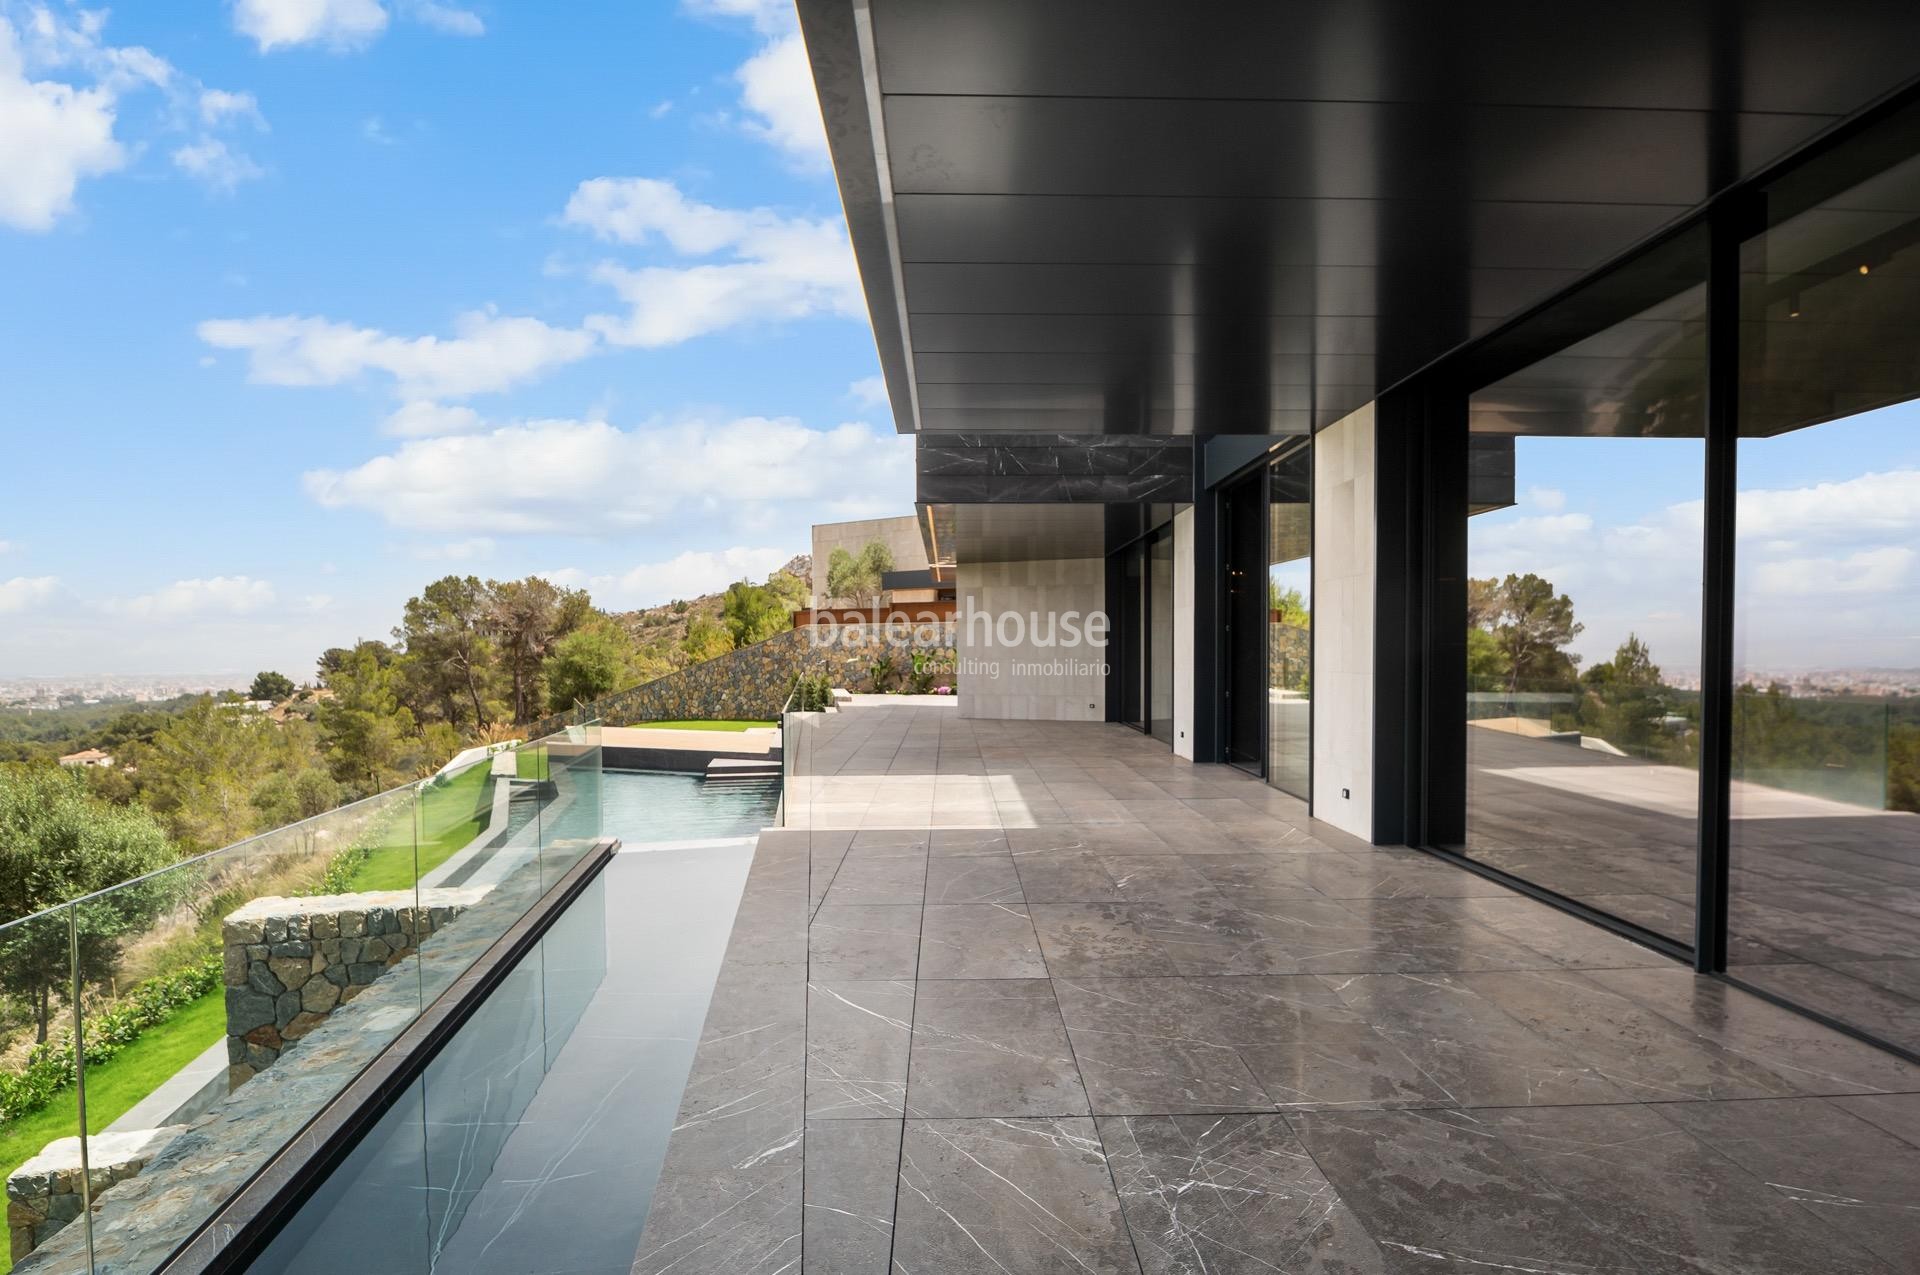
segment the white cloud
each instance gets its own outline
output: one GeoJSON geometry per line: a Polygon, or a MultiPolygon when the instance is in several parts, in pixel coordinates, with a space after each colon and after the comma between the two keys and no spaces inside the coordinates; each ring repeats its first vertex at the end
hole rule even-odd
{"type": "Polygon", "coordinates": [[[1835,557],[1798,557],[1755,564],[1753,579],[1757,592],[1768,595],[1800,598],[1851,594],[1886,595],[1906,586],[1917,554],[1907,546],[1882,546],[1835,557]]]}
{"type": "Polygon", "coordinates": [[[850,397],[865,407],[878,408],[887,406],[890,401],[884,376],[875,375],[859,379],[850,384],[848,392],[850,397]]]}
{"type": "Polygon", "coordinates": [[[324,507],[368,509],[397,527],[445,533],[609,535],[704,518],[743,529],[765,525],[775,509],[805,508],[815,519],[853,518],[900,511],[912,499],[911,450],[900,437],[858,422],[815,431],[790,418],[749,417],[717,424],[696,421],[625,430],[602,421],[551,420],[522,423],[481,434],[415,440],[350,470],[313,470],[303,479],[309,495],[324,507]]]}
{"type": "Polygon", "coordinates": [[[121,609],[134,616],[166,619],[210,615],[246,615],[272,605],[277,597],[271,583],[242,575],[179,580],[158,591],[127,600],[121,609]]]}
{"type": "Polygon", "coordinates": [[[790,0],[684,0],[683,7],[689,12],[699,17],[729,19],[748,19],[756,30],[764,34],[776,34],[791,29],[795,21],[795,10],[790,0]]]}
{"type": "Polygon", "coordinates": [[[1737,523],[1740,537],[1783,544],[1805,540],[1857,539],[1869,535],[1920,535],[1920,469],[1867,473],[1851,479],[1791,489],[1741,491],[1739,498],[1737,523]]]}
{"type": "Polygon", "coordinates": [[[433,0],[412,0],[404,8],[410,18],[441,33],[469,37],[477,37],[485,34],[485,25],[481,18],[473,12],[433,0]]]}
{"type": "Polygon", "coordinates": [[[0,556],[11,552],[14,547],[11,542],[4,540],[0,540],[0,556]]]}
{"type": "Polygon", "coordinates": [[[257,101],[253,94],[245,92],[232,92],[216,89],[203,89],[199,96],[198,111],[202,123],[210,127],[217,127],[230,123],[245,123],[261,129],[266,128],[266,122],[258,107],[257,101]]]}
{"type": "Polygon", "coordinates": [[[201,181],[216,193],[230,194],[242,183],[263,176],[263,170],[245,155],[235,151],[219,138],[207,137],[172,150],[171,159],[176,167],[201,181]]]}
{"type": "Polygon", "coordinates": [[[393,377],[403,399],[431,399],[500,391],[587,356],[596,344],[592,332],[554,327],[530,317],[504,317],[486,309],[457,316],[454,337],[402,337],[317,317],[273,316],[205,321],[196,329],[202,341],[217,348],[244,351],[248,357],[250,381],[290,386],[338,385],[375,371],[393,377]]]}
{"type": "Polygon", "coordinates": [[[386,29],[390,17],[378,0],[233,0],[233,20],[236,31],[254,40],[260,52],[314,43],[340,52],[366,47],[386,29]]]}
{"type": "Polygon", "coordinates": [[[400,145],[400,139],[390,132],[382,118],[376,115],[369,117],[362,122],[361,131],[364,138],[374,144],[384,146],[400,145]]]}
{"type": "Polygon", "coordinates": [[[695,597],[719,591],[739,579],[762,580],[793,557],[792,549],[732,547],[719,551],[689,551],[663,562],[640,565],[622,572],[594,575],[572,568],[542,574],[559,587],[587,587],[599,606],[626,609],[657,605],[673,599],[695,597]]]}
{"type": "Polygon", "coordinates": [[[824,171],[829,166],[827,142],[812,71],[801,36],[795,31],[765,46],[738,69],[735,76],[742,88],[741,103],[751,117],[747,122],[748,131],[773,144],[804,168],[824,171]]]}
{"type": "Polygon", "coordinates": [[[474,432],[486,426],[487,422],[472,408],[459,405],[445,405],[426,400],[414,400],[406,403],[387,417],[384,423],[384,432],[399,437],[423,437],[474,432]]]}
{"type": "Polygon", "coordinates": [[[630,307],[626,315],[589,317],[586,325],[613,344],[647,347],[667,346],[739,324],[797,319],[825,313],[863,320],[866,307],[844,226],[838,218],[788,217],[767,208],[727,209],[688,199],[673,183],[649,178],[597,178],[581,183],[570,198],[562,220],[590,230],[602,239],[634,246],[660,242],[684,257],[726,253],[732,260],[691,265],[632,267],[606,260],[595,267],[591,277],[612,287],[630,307]]]}
{"type": "Polygon", "coordinates": [[[20,230],[45,231],[72,209],[76,188],[82,179],[112,172],[126,164],[126,151],[114,137],[116,91],[104,84],[83,88],[52,80],[31,80],[18,35],[6,17],[0,17],[0,176],[0,223],[20,230]]]}
{"type": "Polygon", "coordinates": [[[1553,488],[1535,486],[1528,488],[1524,495],[1523,503],[1527,506],[1548,513],[1555,513],[1565,508],[1566,498],[1564,491],[1553,488]]]}
{"type": "Polygon", "coordinates": [[[58,578],[53,576],[27,577],[21,576],[0,582],[0,614],[16,614],[35,608],[51,599],[57,592],[59,584],[58,578]]]}

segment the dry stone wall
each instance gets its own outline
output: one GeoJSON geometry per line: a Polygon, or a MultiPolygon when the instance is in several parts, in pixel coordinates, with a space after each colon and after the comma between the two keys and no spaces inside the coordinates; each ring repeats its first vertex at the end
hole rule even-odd
{"type": "Polygon", "coordinates": [[[87,1196],[83,1184],[96,1200],[114,1185],[136,1175],[159,1149],[184,1130],[185,1126],[170,1126],[157,1129],[98,1133],[89,1138],[87,1164],[83,1170],[79,1137],[57,1139],[7,1177],[5,1188],[11,1261],[17,1263],[83,1213],[87,1196]]]}
{"type": "Polygon", "coordinates": [[[229,1091],[236,1089],[279,1059],[283,1052],[417,949],[421,942],[485,895],[481,887],[451,887],[414,891],[410,890],[296,898],[260,897],[228,916],[223,922],[223,976],[226,998],[229,1091]]]}

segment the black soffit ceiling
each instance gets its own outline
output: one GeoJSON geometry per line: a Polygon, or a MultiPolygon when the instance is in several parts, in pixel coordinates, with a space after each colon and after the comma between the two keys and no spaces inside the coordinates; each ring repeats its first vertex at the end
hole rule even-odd
{"type": "Polygon", "coordinates": [[[1833,0],[1613,0],[1600,4],[1415,0],[1159,3],[1142,0],[799,0],[798,6],[897,422],[904,432],[1296,433],[1332,422],[1429,362],[1537,303],[1920,73],[1920,4],[1833,0]]]}

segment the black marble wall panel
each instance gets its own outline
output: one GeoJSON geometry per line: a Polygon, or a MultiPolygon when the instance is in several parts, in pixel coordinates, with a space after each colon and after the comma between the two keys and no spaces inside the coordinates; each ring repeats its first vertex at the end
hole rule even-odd
{"type": "Polygon", "coordinates": [[[1468,435],[1468,504],[1470,512],[1477,513],[1510,506],[1515,503],[1515,444],[1512,435],[1468,435]]]}
{"type": "Polygon", "coordinates": [[[995,433],[991,434],[920,434],[916,451],[917,500],[922,503],[1117,503],[1192,500],[1195,465],[1191,440],[1184,438],[995,433]]]}

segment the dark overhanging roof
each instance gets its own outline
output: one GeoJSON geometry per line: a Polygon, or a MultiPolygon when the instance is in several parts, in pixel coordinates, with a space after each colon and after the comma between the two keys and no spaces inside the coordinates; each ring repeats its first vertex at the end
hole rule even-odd
{"type": "Polygon", "coordinates": [[[902,431],[1062,433],[1290,433],[1329,423],[1425,365],[1558,292],[1914,77],[1920,5],[1800,0],[1617,0],[1603,5],[1365,0],[1184,4],[1124,0],[799,0],[799,10],[896,420],[902,431]]]}

